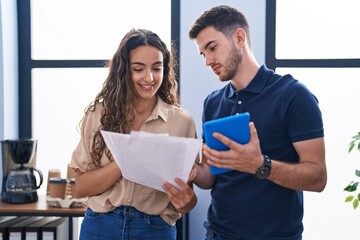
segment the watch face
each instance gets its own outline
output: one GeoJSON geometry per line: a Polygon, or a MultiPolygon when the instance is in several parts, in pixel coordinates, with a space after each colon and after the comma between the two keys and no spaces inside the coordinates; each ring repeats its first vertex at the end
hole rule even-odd
{"type": "Polygon", "coordinates": [[[266,179],[270,176],[271,170],[271,160],[267,155],[263,155],[264,157],[264,165],[257,169],[255,176],[256,178],[261,179],[266,179]]]}
{"type": "Polygon", "coordinates": [[[259,168],[256,172],[255,177],[257,177],[259,179],[267,179],[269,177],[271,170],[270,168],[263,166],[259,168]]]}

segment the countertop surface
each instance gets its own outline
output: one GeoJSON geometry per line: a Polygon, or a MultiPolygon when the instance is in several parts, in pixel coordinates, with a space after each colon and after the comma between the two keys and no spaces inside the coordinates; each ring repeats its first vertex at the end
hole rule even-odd
{"type": "Polygon", "coordinates": [[[44,216],[48,215],[55,216],[67,216],[80,217],[84,215],[86,209],[83,207],[74,207],[68,208],[54,207],[49,204],[46,200],[46,196],[40,194],[38,201],[30,203],[19,204],[15,204],[7,203],[0,201],[0,216],[12,216],[29,215],[33,216],[38,215],[44,216]]]}

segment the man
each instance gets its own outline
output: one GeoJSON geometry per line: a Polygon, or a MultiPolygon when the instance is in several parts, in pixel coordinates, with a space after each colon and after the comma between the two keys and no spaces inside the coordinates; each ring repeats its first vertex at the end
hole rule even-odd
{"type": "Polygon", "coordinates": [[[203,160],[196,166],[197,172],[194,182],[201,188],[207,189],[211,188],[211,203],[208,210],[208,215],[204,225],[207,230],[206,239],[222,240],[235,239],[266,239],[297,240],[302,239],[303,225],[303,191],[321,192],[325,188],[327,177],[325,158],[324,135],[322,117],[316,97],[302,84],[290,75],[281,76],[258,64],[251,50],[250,29],[245,16],[237,10],[228,6],[218,6],[204,12],[193,24],[189,32],[189,37],[194,40],[200,53],[204,58],[206,64],[221,81],[230,81],[225,87],[211,93],[204,101],[203,122],[248,111],[251,118],[249,143],[243,146],[216,132],[213,136],[229,147],[229,151],[217,151],[208,147],[205,142],[203,148],[203,160]],[[217,167],[231,169],[232,171],[212,176],[209,170],[209,165],[217,167]]]}

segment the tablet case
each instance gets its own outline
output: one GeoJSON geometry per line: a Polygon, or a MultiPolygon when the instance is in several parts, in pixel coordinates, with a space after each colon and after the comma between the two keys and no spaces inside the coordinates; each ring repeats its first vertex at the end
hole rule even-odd
{"type": "MultiPolygon", "coordinates": [[[[204,136],[206,143],[209,147],[218,150],[228,150],[229,148],[221,142],[213,137],[212,135],[214,132],[218,132],[235,141],[241,144],[245,144],[249,142],[250,138],[250,131],[249,127],[250,115],[248,112],[245,112],[240,114],[226,117],[218,119],[208,121],[203,124],[203,128],[204,136]]],[[[227,169],[219,168],[212,166],[210,166],[210,172],[214,175],[220,174],[226,172],[232,171],[231,169],[227,169]]]]}

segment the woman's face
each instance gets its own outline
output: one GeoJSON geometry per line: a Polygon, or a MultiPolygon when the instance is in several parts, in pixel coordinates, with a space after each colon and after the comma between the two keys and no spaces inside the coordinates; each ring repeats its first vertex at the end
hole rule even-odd
{"type": "Polygon", "coordinates": [[[149,100],[153,98],[160,87],[162,83],[163,79],[163,55],[161,51],[154,47],[150,46],[140,46],[130,52],[130,60],[131,78],[133,82],[135,94],[139,99],[149,100]]]}

